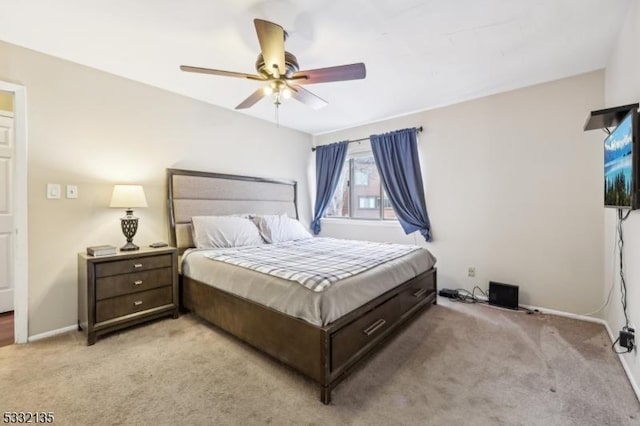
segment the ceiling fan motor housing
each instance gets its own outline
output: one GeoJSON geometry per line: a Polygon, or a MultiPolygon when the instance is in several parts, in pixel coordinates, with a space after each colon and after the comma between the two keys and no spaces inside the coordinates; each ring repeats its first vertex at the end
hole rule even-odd
{"type": "MultiPolygon", "coordinates": [[[[299,70],[299,65],[295,56],[289,52],[285,52],[285,66],[286,70],[284,74],[288,79],[295,73],[299,70]]],[[[258,73],[267,76],[268,78],[272,77],[272,74],[268,68],[266,68],[265,62],[262,53],[260,53],[257,58],[255,66],[258,73]]]]}

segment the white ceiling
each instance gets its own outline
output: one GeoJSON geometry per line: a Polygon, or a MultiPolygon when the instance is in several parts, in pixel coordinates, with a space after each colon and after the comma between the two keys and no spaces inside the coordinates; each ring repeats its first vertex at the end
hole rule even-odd
{"type": "MultiPolygon", "coordinates": [[[[296,55],[302,70],[360,62],[367,64],[367,79],[305,86],[330,103],[326,108],[317,111],[290,99],[279,108],[279,124],[313,134],[336,130],[586,72],[604,67],[631,0],[196,0],[32,0],[26,1],[0,0],[0,40],[26,47],[224,107],[232,109],[256,89],[259,83],[254,81],[180,72],[180,64],[252,73],[259,48],[253,24],[254,17],[281,24],[290,33],[285,48],[296,55]]],[[[244,113],[274,122],[274,105],[266,98],[244,113]]]]}

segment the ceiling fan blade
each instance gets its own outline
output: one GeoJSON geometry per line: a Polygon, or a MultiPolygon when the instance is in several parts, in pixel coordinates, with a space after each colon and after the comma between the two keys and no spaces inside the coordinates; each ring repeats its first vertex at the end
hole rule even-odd
{"type": "Polygon", "coordinates": [[[217,75],[224,76],[249,79],[254,80],[265,80],[262,76],[257,75],[234,72],[213,69],[181,65],[180,68],[182,71],[189,72],[207,74],[217,75]]]}
{"type": "Polygon", "coordinates": [[[265,69],[274,77],[278,78],[286,73],[284,47],[285,31],[281,26],[271,22],[259,19],[254,19],[254,23],[265,64],[265,69]]]}
{"type": "Polygon", "coordinates": [[[259,88],[254,92],[247,98],[237,106],[235,108],[236,110],[241,109],[245,109],[251,107],[265,96],[264,90],[263,88],[259,88]]]}
{"type": "Polygon", "coordinates": [[[324,107],[329,104],[324,100],[311,92],[298,85],[292,85],[288,86],[292,89],[291,96],[295,99],[301,102],[314,109],[319,109],[324,107]]]}
{"type": "Polygon", "coordinates": [[[336,81],[341,81],[361,79],[366,78],[366,70],[364,62],[352,64],[318,69],[313,70],[299,71],[292,75],[291,79],[297,80],[297,84],[311,84],[336,81]]]}

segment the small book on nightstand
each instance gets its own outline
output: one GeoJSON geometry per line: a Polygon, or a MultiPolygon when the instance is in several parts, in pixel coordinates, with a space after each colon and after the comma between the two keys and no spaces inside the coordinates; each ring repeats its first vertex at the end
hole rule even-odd
{"type": "Polygon", "coordinates": [[[101,256],[112,255],[117,253],[117,249],[115,246],[107,245],[101,245],[99,246],[95,246],[87,247],[87,253],[88,255],[97,256],[101,256]]]}

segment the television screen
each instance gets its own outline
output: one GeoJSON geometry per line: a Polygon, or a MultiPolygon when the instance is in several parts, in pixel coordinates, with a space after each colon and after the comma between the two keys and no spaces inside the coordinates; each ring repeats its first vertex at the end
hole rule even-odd
{"type": "Polygon", "coordinates": [[[634,165],[634,121],[636,116],[635,111],[630,111],[611,134],[607,136],[604,142],[604,198],[605,206],[610,207],[634,208],[635,175],[634,165]]]}

